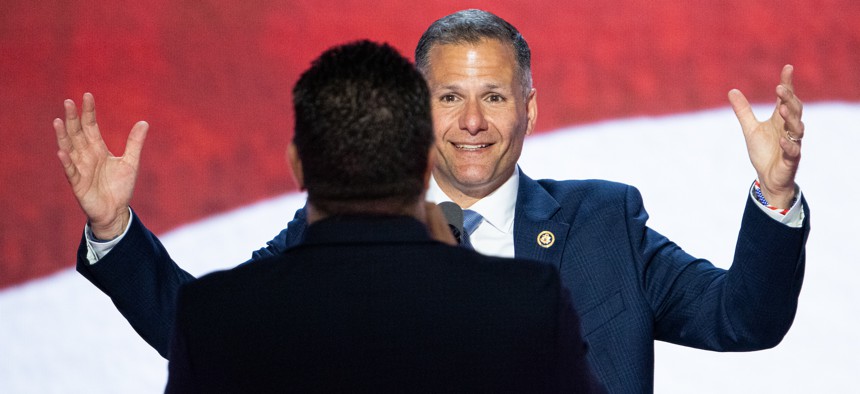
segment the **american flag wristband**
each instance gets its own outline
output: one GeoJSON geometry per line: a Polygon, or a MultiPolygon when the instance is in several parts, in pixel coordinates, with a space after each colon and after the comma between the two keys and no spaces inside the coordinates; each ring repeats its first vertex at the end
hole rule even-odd
{"type": "MultiPolygon", "coordinates": [[[[772,210],[777,211],[782,215],[786,215],[790,208],[779,208],[769,204],[765,198],[761,190],[761,186],[758,180],[754,180],[754,189],[753,191],[756,198],[761,204],[772,210]]],[[[796,200],[796,196],[791,204],[793,206],[796,200]]]]}

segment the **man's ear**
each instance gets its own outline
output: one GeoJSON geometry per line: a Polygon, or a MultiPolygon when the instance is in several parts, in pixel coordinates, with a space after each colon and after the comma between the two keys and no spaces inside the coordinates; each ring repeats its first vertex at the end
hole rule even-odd
{"type": "Polygon", "coordinates": [[[530,135],[533,131],[535,126],[536,121],[538,112],[536,94],[536,89],[532,88],[526,98],[528,124],[526,132],[526,135],[530,135]]]}
{"type": "Polygon", "coordinates": [[[286,152],[287,160],[289,164],[293,174],[293,176],[300,190],[305,190],[303,170],[301,161],[298,152],[297,148],[293,142],[291,142],[288,147],[286,152]]]}

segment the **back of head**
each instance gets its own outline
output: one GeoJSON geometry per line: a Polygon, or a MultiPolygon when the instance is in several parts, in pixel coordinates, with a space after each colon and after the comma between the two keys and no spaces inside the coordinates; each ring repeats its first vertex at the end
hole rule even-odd
{"type": "Polygon", "coordinates": [[[468,9],[451,14],[439,19],[429,26],[420,39],[415,49],[415,60],[417,68],[425,72],[429,69],[430,63],[429,55],[432,48],[437,45],[450,45],[477,44],[484,40],[497,40],[512,47],[516,56],[517,67],[525,94],[529,91],[532,85],[530,48],[524,38],[516,28],[508,22],[494,14],[486,11],[475,9],[468,9]]]}
{"type": "Polygon", "coordinates": [[[314,61],[311,68],[302,74],[294,89],[295,129],[294,141],[301,161],[304,184],[308,192],[308,200],[316,208],[329,214],[364,213],[380,206],[394,211],[417,201],[424,189],[424,176],[428,168],[428,156],[433,137],[428,88],[422,76],[409,61],[388,45],[365,40],[330,48],[314,61]]]}

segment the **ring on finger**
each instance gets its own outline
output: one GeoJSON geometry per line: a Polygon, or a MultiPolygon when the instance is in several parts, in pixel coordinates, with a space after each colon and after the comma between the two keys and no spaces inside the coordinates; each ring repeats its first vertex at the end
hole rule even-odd
{"type": "Polygon", "coordinates": [[[796,143],[797,143],[801,142],[802,138],[795,138],[788,129],[787,131],[786,129],[786,138],[790,141],[796,143]]]}

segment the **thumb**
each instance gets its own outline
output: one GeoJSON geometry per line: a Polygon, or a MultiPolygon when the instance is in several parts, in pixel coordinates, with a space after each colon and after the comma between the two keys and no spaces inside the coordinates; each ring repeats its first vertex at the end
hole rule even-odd
{"type": "Polygon", "coordinates": [[[127,140],[125,151],[123,155],[126,160],[136,168],[140,160],[140,157],[149,126],[146,121],[138,121],[133,127],[127,140]]]}
{"type": "Polygon", "coordinates": [[[754,129],[758,123],[752,111],[751,106],[745,96],[737,89],[731,89],[728,94],[728,98],[734,112],[745,134],[749,131],[754,129]]]}

